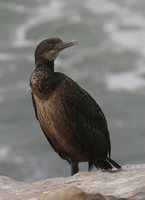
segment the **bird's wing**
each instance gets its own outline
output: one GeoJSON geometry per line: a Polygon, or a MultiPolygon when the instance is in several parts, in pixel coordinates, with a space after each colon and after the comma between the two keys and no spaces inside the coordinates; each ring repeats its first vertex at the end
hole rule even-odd
{"type": "Polygon", "coordinates": [[[111,147],[110,143],[109,132],[107,127],[107,123],[104,115],[101,109],[94,99],[84,90],[76,83],[71,81],[71,86],[69,85],[69,81],[67,84],[69,88],[67,93],[64,98],[63,102],[66,110],[67,115],[73,130],[77,137],[83,149],[83,150],[90,160],[92,160],[98,158],[106,158],[109,153],[109,157],[110,155],[111,147]]]}

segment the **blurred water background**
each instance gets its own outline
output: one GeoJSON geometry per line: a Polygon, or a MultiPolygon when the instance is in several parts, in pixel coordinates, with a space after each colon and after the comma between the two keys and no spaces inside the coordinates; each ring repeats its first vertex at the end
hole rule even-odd
{"type": "MultiPolygon", "coordinates": [[[[75,39],[79,41],[79,46],[74,47],[67,50],[62,53],[57,60],[55,69],[66,74],[75,80],[91,94],[97,101],[106,115],[110,132],[112,144],[112,158],[119,162],[120,164],[141,163],[145,162],[145,56],[145,1],[127,0],[39,0],[0,0],[0,174],[9,176],[18,180],[31,181],[50,177],[65,176],[70,175],[70,169],[67,163],[59,158],[59,157],[48,144],[35,118],[30,96],[29,79],[30,75],[34,68],[34,60],[33,56],[36,45],[43,39],[54,36],[59,37],[65,41],[69,41],[75,39]]],[[[81,165],[81,170],[86,170],[87,166],[81,165]]]]}

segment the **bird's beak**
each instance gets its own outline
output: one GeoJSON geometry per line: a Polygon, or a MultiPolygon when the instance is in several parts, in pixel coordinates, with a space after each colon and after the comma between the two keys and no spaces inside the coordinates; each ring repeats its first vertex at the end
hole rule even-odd
{"type": "Polygon", "coordinates": [[[58,50],[60,51],[66,48],[76,45],[78,45],[78,42],[76,41],[70,41],[72,42],[64,43],[60,43],[58,46],[58,50]]]}

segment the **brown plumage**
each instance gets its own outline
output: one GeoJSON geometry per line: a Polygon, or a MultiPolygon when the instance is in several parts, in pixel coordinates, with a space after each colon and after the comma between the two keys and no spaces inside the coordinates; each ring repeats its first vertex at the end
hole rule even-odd
{"type": "Polygon", "coordinates": [[[60,51],[76,44],[76,42],[64,43],[59,38],[51,38],[42,41],[37,47],[35,53],[35,61],[36,67],[31,76],[30,80],[30,84],[32,92],[32,98],[35,111],[36,117],[47,139],[53,148],[60,156],[71,164],[71,174],[74,174],[78,172],[78,166],[79,162],[88,162],[90,170],[94,166],[101,169],[112,169],[112,167],[121,168],[117,163],[110,158],[111,147],[107,123],[104,115],[101,109],[94,99],[89,94],[70,78],[64,74],[58,72],[54,72],[54,61],[60,51]]]}

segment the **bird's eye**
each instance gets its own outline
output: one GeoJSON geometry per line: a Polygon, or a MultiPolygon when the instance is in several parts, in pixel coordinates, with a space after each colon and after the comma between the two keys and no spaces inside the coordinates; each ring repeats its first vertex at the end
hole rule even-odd
{"type": "Polygon", "coordinates": [[[51,44],[48,46],[52,49],[56,49],[57,48],[57,44],[51,44]]]}

